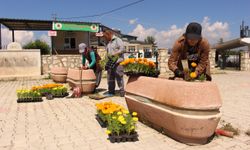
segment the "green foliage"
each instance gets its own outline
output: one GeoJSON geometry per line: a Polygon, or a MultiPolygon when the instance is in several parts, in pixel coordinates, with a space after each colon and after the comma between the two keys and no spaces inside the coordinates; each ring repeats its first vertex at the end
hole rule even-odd
{"type": "Polygon", "coordinates": [[[50,48],[48,44],[47,43],[40,40],[35,40],[37,41],[31,42],[27,44],[22,48],[27,49],[40,49],[41,50],[41,54],[43,55],[50,54],[50,48]]]}
{"type": "Polygon", "coordinates": [[[17,90],[17,95],[18,99],[33,98],[31,99],[37,98],[41,98],[41,94],[39,92],[30,90],[23,89],[21,90],[17,90]]]}
{"type": "Polygon", "coordinates": [[[67,92],[67,88],[63,86],[59,87],[56,87],[51,90],[51,94],[54,96],[64,96],[67,92]]]}
{"type": "Polygon", "coordinates": [[[239,135],[240,132],[238,128],[233,127],[231,123],[225,123],[227,124],[222,124],[224,125],[220,128],[227,131],[230,131],[234,133],[234,135],[239,135]]]}
{"type": "Polygon", "coordinates": [[[123,111],[119,111],[119,112],[108,115],[107,119],[108,123],[108,125],[107,129],[112,133],[117,135],[124,134],[130,134],[130,133],[135,131],[136,121],[137,123],[138,119],[137,117],[133,117],[127,110],[123,111]]]}
{"type": "Polygon", "coordinates": [[[144,40],[144,42],[148,44],[152,44],[154,46],[158,43],[154,42],[156,41],[154,37],[152,36],[147,36],[144,40]]]}
{"type": "Polygon", "coordinates": [[[100,60],[99,63],[99,64],[103,71],[104,69],[105,71],[105,67],[109,60],[110,58],[112,62],[116,62],[118,60],[119,56],[115,56],[117,55],[113,56],[107,54],[104,58],[105,59],[100,60]]]}
{"type": "Polygon", "coordinates": [[[201,74],[198,78],[198,80],[202,82],[206,80],[206,75],[205,74],[201,74]]]}
{"type": "Polygon", "coordinates": [[[127,67],[124,67],[124,72],[129,73],[134,73],[135,75],[137,74],[139,75],[150,76],[154,77],[153,76],[157,75],[156,70],[157,69],[148,66],[144,64],[134,63],[133,64],[129,64],[125,66],[127,67]]]}

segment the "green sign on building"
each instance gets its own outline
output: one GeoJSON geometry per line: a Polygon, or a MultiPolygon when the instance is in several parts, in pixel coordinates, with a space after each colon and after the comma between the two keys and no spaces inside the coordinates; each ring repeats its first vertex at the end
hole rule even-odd
{"type": "Polygon", "coordinates": [[[53,22],[52,28],[54,29],[52,30],[57,30],[72,31],[82,31],[97,32],[99,31],[99,25],[94,23],[93,24],[89,23],[91,24],[76,23],[72,23],[58,22],[53,22]]]}

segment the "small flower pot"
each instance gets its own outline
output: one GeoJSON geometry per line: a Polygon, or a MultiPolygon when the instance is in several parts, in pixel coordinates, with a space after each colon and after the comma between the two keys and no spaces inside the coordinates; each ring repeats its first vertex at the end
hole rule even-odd
{"type": "Polygon", "coordinates": [[[64,93],[61,95],[53,95],[54,98],[61,98],[65,97],[69,95],[68,93],[64,93]]]}
{"type": "Polygon", "coordinates": [[[115,134],[110,134],[109,137],[110,142],[113,143],[118,142],[116,143],[123,142],[133,142],[138,141],[138,136],[137,132],[132,132],[134,133],[126,134],[117,135],[115,134]]]}
{"type": "Polygon", "coordinates": [[[53,99],[53,95],[51,94],[47,94],[46,97],[47,100],[52,100],[53,99]]]}
{"type": "Polygon", "coordinates": [[[96,119],[102,128],[106,128],[107,126],[107,122],[103,121],[99,115],[97,113],[96,115],[96,119]]]}
{"type": "Polygon", "coordinates": [[[42,98],[19,98],[21,99],[17,99],[17,103],[21,103],[32,102],[42,102],[43,101],[42,98]]]}

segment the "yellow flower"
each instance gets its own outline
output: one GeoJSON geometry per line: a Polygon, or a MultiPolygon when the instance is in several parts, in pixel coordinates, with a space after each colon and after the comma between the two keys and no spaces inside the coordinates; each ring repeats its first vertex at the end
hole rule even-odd
{"type": "Polygon", "coordinates": [[[128,123],[124,120],[120,122],[123,124],[125,124],[128,123]]]}
{"type": "Polygon", "coordinates": [[[196,79],[197,75],[195,72],[191,72],[190,75],[190,77],[194,79],[195,77],[196,79]]]}
{"type": "Polygon", "coordinates": [[[117,117],[115,116],[113,116],[112,119],[117,119],[117,117]]]}
{"type": "Polygon", "coordinates": [[[121,111],[125,114],[129,114],[129,112],[130,111],[126,110],[121,111]]]}
{"type": "Polygon", "coordinates": [[[116,113],[118,114],[116,115],[122,115],[122,112],[120,111],[116,113]]]}
{"type": "Polygon", "coordinates": [[[110,130],[106,130],[106,134],[109,134],[107,135],[111,134],[111,131],[110,130]]]}
{"type": "Polygon", "coordinates": [[[198,65],[194,62],[192,62],[191,65],[192,67],[196,67],[198,65]]]}
{"type": "Polygon", "coordinates": [[[137,116],[137,112],[133,112],[132,115],[133,116],[137,116]]]}
{"type": "Polygon", "coordinates": [[[131,128],[131,130],[135,129],[135,126],[131,126],[130,130],[131,128]]]}
{"type": "Polygon", "coordinates": [[[138,117],[134,117],[132,118],[134,121],[138,121],[138,117]]]}
{"type": "Polygon", "coordinates": [[[122,116],[119,116],[118,119],[120,122],[124,121],[126,119],[122,116]]]}

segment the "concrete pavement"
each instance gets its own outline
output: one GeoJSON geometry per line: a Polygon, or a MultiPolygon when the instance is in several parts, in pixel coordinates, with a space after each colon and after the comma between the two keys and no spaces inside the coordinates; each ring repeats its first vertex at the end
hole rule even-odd
{"type": "MultiPolygon", "coordinates": [[[[105,129],[101,127],[95,119],[95,103],[100,101],[91,100],[86,96],[81,98],[71,99],[62,99],[46,100],[44,97],[44,101],[39,103],[16,103],[16,89],[25,88],[29,88],[35,85],[39,85],[47,83],[51,83],[51,80],[31,80],[9,81],[0,81],[0,150],[32,150],[41,149],[52,150],[59,149],[66,150],[73,149],[86,150],[90,149],[97,150],[110,150],[114,149],[124,150],[122,149],[150,150],[154,149],[159,150],[171,149],[184,150],[202,149],[206,150],[225,149],[237,149],[250,150],[250,137],[243,133],[250,128],[250,72],[227,71],[226,74],[219,74],[213,75],[213,80],[218,84],[223,102],[223,106],[221,110],[223,114],[221,119],[225,122],[230,123],[235,127],[240,128],[240,135],[233,138],[221,137],[216,137],[209,144],[198,146],[189,146],[178,142],[160,133],[141,123],[138,124],[139,141],[135,142],[117,143],[110,143],[105,133],[105,129]]],[[[100,100],[105,101],[111,100],[120,104],[126,106],[124,98],[118,97],[113,97],[100,100]]],[[[105,77],[101,83],[100,88],[107,88],[105,77]]]]}

